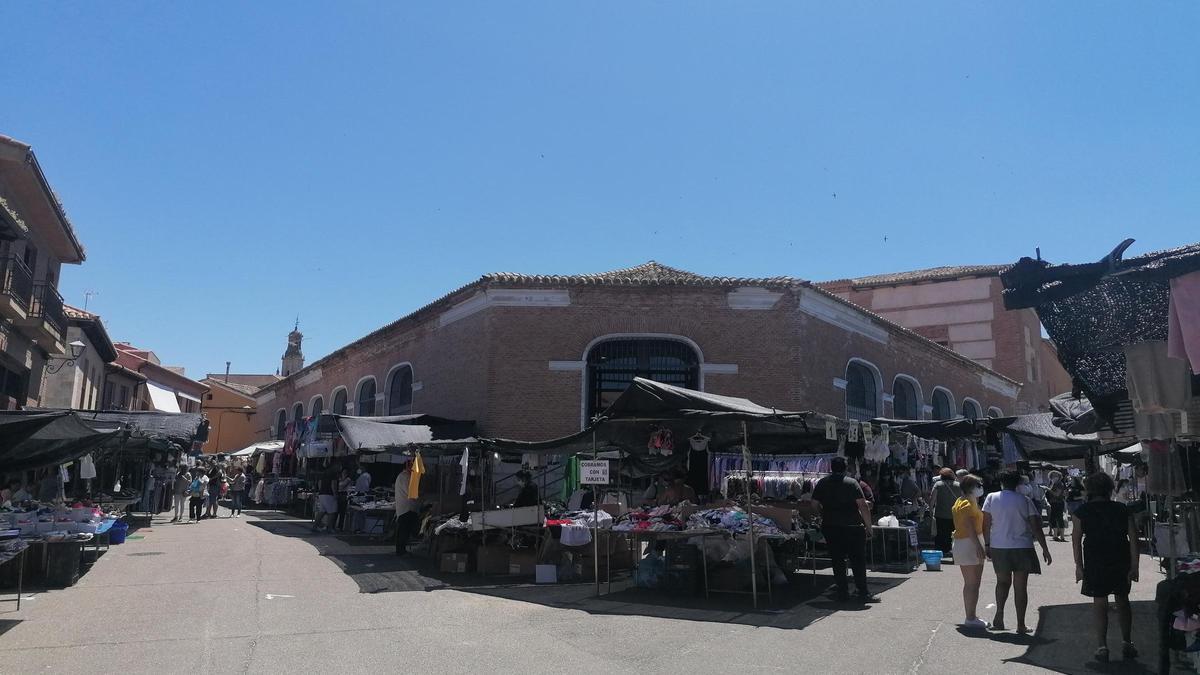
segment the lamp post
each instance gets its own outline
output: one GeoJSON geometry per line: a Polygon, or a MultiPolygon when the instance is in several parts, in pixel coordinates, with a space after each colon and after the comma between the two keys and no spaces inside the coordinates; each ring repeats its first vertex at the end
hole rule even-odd
{"type": "MultiPolygon", "coordinates": [[[[60,371],[63,367],[69,366],[73,366],[86,350],[86,346],[81,340],[73,340],[69,345],[71,352],[70,358],[65,360],[56,367],[47,365],[46,370],[47,374],[55,374],[60,371]]],[[[49,361],[60,358],[65,358],[62,356],[56,356],[46,359],[49,361]]]]}

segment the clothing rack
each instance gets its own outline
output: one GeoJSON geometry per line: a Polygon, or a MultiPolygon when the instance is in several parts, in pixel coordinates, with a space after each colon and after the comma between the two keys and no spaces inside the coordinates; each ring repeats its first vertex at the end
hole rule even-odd
{"type": "MultiPolygon", "coordinates": [[[[790,486],[797,486],[804,480],[810,480],[814,482],[828,475],[830,472],[806,471],[767,470],[754,471],[736,470],[727,472],[722,480],[722,494],[729,494],[728,485],[730,480],[745,481],[760,479],[767,481],[788,481],[790,486]]],[[[777,495],[768,495],[765,486],[761,496],[779,496],[777,495]]],[[[789,494],[784,496],[791,496],[791,489],[789,486],[789,494]]]]}

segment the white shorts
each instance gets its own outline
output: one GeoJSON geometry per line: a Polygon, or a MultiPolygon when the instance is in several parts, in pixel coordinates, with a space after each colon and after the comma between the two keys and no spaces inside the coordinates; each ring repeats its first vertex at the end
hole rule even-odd
{"type": "Polygon", "coordinates": [[[338,504],[335,495],[319,495],[319,506],[321,511],[325,513],[337,513],[338,509],[338,504]]]}
{"type": "Polygon", "coordinates": [[[976,546],[978,539],[966,538],[955,538],[953,541],[952,552],[954,564],[960,566],[983,565],[984,561],[978,554],[976,546]]]}

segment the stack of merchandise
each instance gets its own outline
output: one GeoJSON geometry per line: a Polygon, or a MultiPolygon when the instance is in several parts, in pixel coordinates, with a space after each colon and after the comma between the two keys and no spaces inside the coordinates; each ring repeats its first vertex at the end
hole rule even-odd
{"type": "Polygon", "coordinates": [[[676,511],[669,506],[659,506],[659,507],[636,510],[623,515],[613,527],[614,531],[682,531],[687,527],[676,511]]]}
{"type": "MultiPolygon", "coordinates": [[[[748,532],[750,528],[750,520],[746,511],[737,507],[724,507],[699,511],[691,515],[688,521],[688,529],[716,529],[728,531],[732,534],[740,534],[748,532]]],[[[756,535],[779,535],[783,533],[773,520],[758,514],[753,514],[753,521],[756,535]]]]}
{"type": "Polygon", "coordinates": [[[594,514],[592,511],[570,511],[559,514],[556,518],[548,518],[545,522],[546,527],[561,526],[560,542],[564,545],[577,546],[590,543],[592,538],[591,530],[595,528],[608,529],[613,526],[613,517],[605,511],[599,511],[594,514]]]}

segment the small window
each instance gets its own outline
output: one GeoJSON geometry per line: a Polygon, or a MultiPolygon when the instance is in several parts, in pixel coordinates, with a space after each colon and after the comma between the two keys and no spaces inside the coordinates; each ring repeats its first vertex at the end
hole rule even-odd
{"type": "Polygon", "coordinates": [[[870,420],[878,417],[878,393],[874,373],[860,362],[849,362],[846,371],[846,395],[847,417],[854,420],[870,420]]]}
{"type": "Polygon", "coordinates": [[[942,389],[938,389],[934,391],[932,399],[932,412],[934,420],[949,420],[954,417],[952,404],[948,392],[942,389]]]}
{"type": "Polygon", "coordinates": [[[376,392],[376,386],[374,378],[370,378],[362,383],[359,388],[357,399],[357,415],[365,417],[374,416],[376,413],[375,402],[376,392]]]}
{"type": "Polygon", "coordinates": [[[913,383],[905,378],[897,378],[894,383],[893,390],[893,414],[897,419],[910,420],[921,420],[920,398],[913,383]]]}
{"type": "Polygon", "coordinates": [[[293,422],[299,422],[304,416],[304,407],[302,403],[296,403],[293,408],[293,422]]]}
{"type": "Polygon", "coordinates": [[[988,416],[992,418],[999,418],[1004,416],[1003,412],[1000,408],[992,406],[988,408],[988,416]]]}
{"type": "Polygon", "coordinates": [[[347,413],[347,393],[345,388],[341,388],[336,391],[333,398],[333,402],[331,410],[331,414],[344,415],[347,413]]]}
{"type": "Polygon", "coordinates": [[[283,410],[279,410],[277,414],[276,423],[275,436],[276,440],[285,440],[285,431],[287,419],[286,412],[283,410]]]}
{"type": "Polygon", "coordinates": [[[323,410],[323,399],[319,396],[313,399],[311,406],[312,408],[311,413],[312,417],[317,418],[322,414],[323,410]]]}
{"type": "Polygon", "coordinates": [[[978,404],[971,400],[964,400],[962,407],[962,414],[964,418],[972,420],[977,420],[982,416],[978,404]]]}

